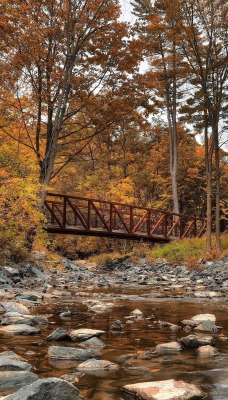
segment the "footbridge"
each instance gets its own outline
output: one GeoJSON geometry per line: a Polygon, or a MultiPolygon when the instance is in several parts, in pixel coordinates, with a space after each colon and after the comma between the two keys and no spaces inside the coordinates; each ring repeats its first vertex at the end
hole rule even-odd
{"type": "Polygon", "coordinates": [[[167,242],[176,238],[197,237],[201,237],[206,228],[206,219],[199,218],[187,215],[177,214],[167,211],[151,208],[142,207],[131,204],[118,203],[96,199],[71,196],[52,193],[48,193],[46,197],[45,206],[45,213],[47,220],[45,226],[46,232],[53,233],[80,235],[141,240],[141,239],[156,242],[167,242]]]}

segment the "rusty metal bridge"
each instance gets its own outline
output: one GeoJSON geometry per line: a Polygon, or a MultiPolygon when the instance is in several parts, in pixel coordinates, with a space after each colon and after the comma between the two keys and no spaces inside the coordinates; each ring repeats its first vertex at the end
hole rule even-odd
{"type": "Polygon", "coordinates": [[[200,237],[205,232],[206,226],[206,220],[201,218],[185,215],[177,214],[157,209],[142,207],[130,204],[125,204],[88,198],[84,198],[51,193],[48,192],[45,203],[45,214],[47,218],[45,229],[50,233],[54,233],[80,235],[121,238],[140,240],[141,239],[156,242],[167,242],[175,238],[196,237],[200,237]]]}

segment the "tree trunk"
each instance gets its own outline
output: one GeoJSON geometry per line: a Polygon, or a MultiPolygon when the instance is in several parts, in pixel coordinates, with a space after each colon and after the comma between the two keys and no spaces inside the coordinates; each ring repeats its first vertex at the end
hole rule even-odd
{"type": "Polygon", "coordinates": [[[216,184],[216,234],[216,249],[217,257],[221,252],[221,248],[220,227],[220,160],[219,153],[220,153],[219,149],[218,130],[218,126],[216,125],[214,129],[214,133],[215,153],[215,164],[216,184]]]}
{"type": "Polygon", "coordinates": [[[205,124],[204,128],[204,132],[205,154],[205,167],[206,171],[207,193],[207,214],[206,212],[207,219],[206,240],[206,248],[208,252],[212,252],[212,207],[211,203],[212,193],[212,156],[211,151],[209,151],[208,129],[208,124],[207,113],[205,109],[204,116],[204,124],[205,124]]]}

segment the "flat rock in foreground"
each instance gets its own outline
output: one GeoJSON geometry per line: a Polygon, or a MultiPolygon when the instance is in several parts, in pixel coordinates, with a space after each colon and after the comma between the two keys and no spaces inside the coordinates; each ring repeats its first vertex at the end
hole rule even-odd
{"type": "Polygon", "coordinates": [[[21,335],[27,335],[38,334],[40,331],[40,329],[24,324],[17,324],[15,325],[11,325],[0,327],[0,334],[21,335]]]}
{"type": "Polygon", "coordinates": [[[205,394],[194,385],[186,383],[182,381],[177,381],[172,379],[170,380],[154,382],[146,382],[130,385],[124,386],[123,390],[134,397],[132,398],[139,398],[143,400],[189,400],[197,398],[201,400],[205,394]]]}
{"type": "Polygon", "coordinates": [[[69,334],[73,342],[74,341],[78,341],[78,342],[82,341],[87,340],[93,337],[99,337],[105,333],[105,331],[100,330],[88,329],[80,328],[82,329],[72,330],[69,334]]]}
{"type": "Polygon", "coordinates": [[[100,352],[96,350],[92,349],[87,350],[83,349],[69,347],[59,346],[50,346],[48,350],[48,355],[51,359],[68,360],[85,361],[91,358],[100,358],[100,352]]]}
{"type": "Polygon", "coordinates": [[[78,389],[71,384],[61,379],[55,378],[49,378],[47,379],[40,379],[33,383],[22,388],[17,392],[5,397],[6,400],[53,400],[57,399],[66,400],[83,400],[78,389]]]}

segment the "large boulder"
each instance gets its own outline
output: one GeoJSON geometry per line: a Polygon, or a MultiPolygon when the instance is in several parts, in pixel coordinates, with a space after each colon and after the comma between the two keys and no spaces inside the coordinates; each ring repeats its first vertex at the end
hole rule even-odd
{"type": "Polygon", "coordinates": [[[60,346],[50,346],[48,350],[48,355],[51,359],[66,360],[70,360],[83,361],[87,360],[91,358],[100,358],[100,354],[99,351],[92,349],[88,350],[76,348],[60,346]]]}
{"type": "Polygon", "coordinates": [[[143,400],[160,400],[164,399],[171,400],[190,400],[195,398],[200,399],[206,395],[202,391],[198,389],[195,385],[186,383],[182,381],[177,381],[171,378],[170,380],[154,382],[146,382],[124,386],[124,391],[134,396],[143,400]]]}
{"type": "Polygon", "coordinates": [[[22,388],[15,393],[5,397],[5,400],[52,400],[56,399],[65,400],[83,400],[78,389],[71,384],[61,379],[55,378],[48,378],[46,379],[40,379],[33,383],[22,388]]]}

